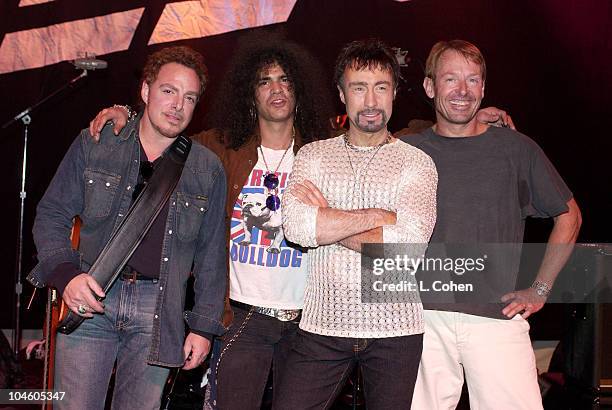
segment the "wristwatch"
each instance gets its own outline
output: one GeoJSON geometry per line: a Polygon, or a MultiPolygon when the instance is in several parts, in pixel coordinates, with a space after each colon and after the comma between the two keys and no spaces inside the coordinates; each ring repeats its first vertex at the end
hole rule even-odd
{"type": "Polygon", "coordinates": [[[543,297],[547,297],[550,295],[551,291],[551,285],[545,282],[537,280],[535,280],[531,286],[531,288],[535,289],[536,293],[540,296],[543,297]]]}

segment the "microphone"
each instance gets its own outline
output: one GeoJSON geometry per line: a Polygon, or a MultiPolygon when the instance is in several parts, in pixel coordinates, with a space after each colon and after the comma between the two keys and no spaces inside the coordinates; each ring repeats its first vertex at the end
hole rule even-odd
{"type": "Polygon", "coordinates": [[[98,59],[91,57],[87,57],[83,58],[78,58],[72,61],[72,63],[77,69],[90,70],[103,69],[107,68],[108,64],[106,61],[98,59]]]}

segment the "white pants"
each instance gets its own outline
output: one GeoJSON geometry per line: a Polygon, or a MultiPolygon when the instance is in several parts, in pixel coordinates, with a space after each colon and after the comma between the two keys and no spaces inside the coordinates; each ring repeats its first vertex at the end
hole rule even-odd
{"type": "Polygon", "coordinates": [[[537,380],[537,372],[534,354],[529,335],[529,323],[519,315],[510,320],[501,320],[454,312],[424,310],[425,332],[422,358],[417,379],[412,406],[412,410],[454,410],[460,398],[465,375],[468,386],[471,410],[542,410],[542,402],[537,380]]]}

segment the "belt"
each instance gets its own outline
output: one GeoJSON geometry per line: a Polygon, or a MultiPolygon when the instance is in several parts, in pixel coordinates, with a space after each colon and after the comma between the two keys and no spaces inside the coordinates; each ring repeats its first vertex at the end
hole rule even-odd
{"type": "Polygon", "coordinates": [[[250,311],[275,318],[281,321],[291,321],[298,320],[301,316],[301,309],[285,309],[271,308],[255,306],[244,303],[231,299],[230,300],[230,305],[244,310],[250,311]]]}
{"type": "Polygon", "coordinates": [[[159,278],[155,278],[141,274],[129,266],[127,264],[122,270],[120,274],[120,280],[127,281],[133,283],[138,280],[141,281],[157,281],[159,278]]]}

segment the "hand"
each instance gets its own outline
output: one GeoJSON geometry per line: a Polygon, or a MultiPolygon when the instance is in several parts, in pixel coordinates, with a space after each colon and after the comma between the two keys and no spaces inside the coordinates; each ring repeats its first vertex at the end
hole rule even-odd
{"type": "Polygon", "coordinates": [[[538,295],[535,289],[530,288],[508,293],[501,298],[501,302],[510,302],[501,312],[509,318],[513,317],[517,314],[523,312],[521,316],[525,319],[529,317],[530,315],[539,311],[544,305],[546,301],[546,297],[538,295]]]}
{"type": "Polygon", "coordinates": [[[495,107],[487,107],[478,111],[476,117],[479,122],[486,124],[492,125],[498,127],[508,127],[513,130],[517,130],[512,120],[511,116],[504,111],[495,107]]]}
{"type": "Polygon", "coordinates": [[[186,358],[185,363],[182,369],[186,370],[190,370],[202,364],[210,350],[210,341],[204,337],[193,333],[189,333],[184,344],[184,357],[186,358]]]}
{"type": "Polygon", "coordinates": [[[115,135],[118,135],[121,130],[125,127],[128,117],[128,113],[124,109],[117,107],[110,107],[102,110],[97,115],[90,123],[89,131],[96,142],[99,141],[100,131],[108,121],[113,121],[114,125],[113,130],[115,135]]]}
{"type": "Polygon", "coordinates": [[[396,212],[386,210],[382,209],[378,209],[379,214],[380,213],[382,220],[382,225],[396,225],[397,221],[397,216],[396,212]]]}
{"type": "Polygon", "coordinates": [[[321,192],[312,182],[308,180],[304,180],[304,181],[293,186],[292,190],[292,194],[297,198],[303,203],[307,205],[315,206],[324,208],[328,208],[329,204],[321,192]]]}
{"type": "Polygon", "coordinates": [[[65,303],[74,313],[87,318],[93,317],[92,312],[104,313],[104,306],[100,301],[96,299],[95,295],[101,298],[105,297],[105,293],[93,277],[86,273],[81,273],[71,280],[66,286],[62,296],[65,303]],[[88,310],[84,313],[81,313],[77,310],[82,305],[88,310]]]}

